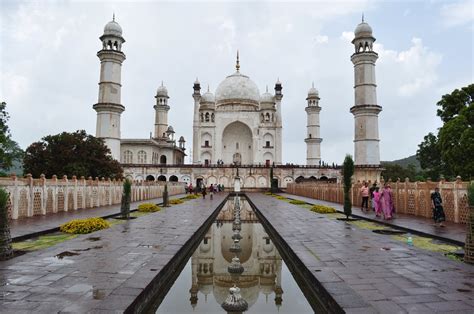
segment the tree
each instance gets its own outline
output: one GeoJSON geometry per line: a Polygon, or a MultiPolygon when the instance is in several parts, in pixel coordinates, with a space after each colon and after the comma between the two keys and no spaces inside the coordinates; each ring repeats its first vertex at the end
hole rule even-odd
{"type": "Polygon", "coordinates": [[[1,101],[0,106],[0,167],[8,171],[12,165],[12,162],[16,159],[22,158],[23,151],[20,148],[16,142],[12,140],[10,131],[7,123],[9,119],[9,115],[6,109],[6,103],[1,101]]]}
{"type": "Polygon", "coordinates": [[[125,219],[129,219],[130,217],[130,213],[131,193],[131,182],[127,177],[123,183],[123,191],[121,201],[121,218],[125,219]]]}
{"type": "Polygon", "coordinates": [[[352,205],[350,196],[350,192],[352,185],[352,177],[354,173],[354,162],[351,155],[346,155],[343,165],[343,172],[344,194],[344,214],[346,215],[346,219],[349,219],[349,217],[352,213],[352,205]]]}
{"type": "Polygon", "coordinates": [[[8,204],[9,193],[0,187],[0,261],[5,260],[11,258],[13,254],[12,243],[10,232],[8,214],[8,209],[7,202],[8,204]]]}
{"type": "Polygon", "coordinates": [[[438,107],[437,114],[445,124],[440,128],[437,136],[431,133],[424,137],[424,141],[419,146],[417,153],[417,157],[422,167],[426,174],[434,179],[438,179],[441,174],[448,177],[454,177],[458,175],[466,179],[474,177],[474,142],[474,83],[469,86],[454,90],[451,94],[445,94],[437,104],[438,107]]]}
{"type": "Polygon", "coordinates": [[[73,133],[64,132],[56,135],[50,135],[42,138],[42,141],[32,143],[27,149],[23,161],[25,173],[30,173],[35,177],[39,177],[42,173],[49,177],[53,175],[61,176],[66,175],[120,178],[123,171],[118,161],[114,160],[110,154],[110,150],[105,145],[103,140],[87,134],[84,130],[79,130],[73,133]]]}
{"type": "Polygon", "coordinates": [[[415,181],[417,178],[417,173],[415,164],[410,164],[406,167],[401,166],[401,165],[389,162],[382,162],[381,165],[384,169],[381,174],[385,180],[390,180],[395,181],[399,178],[403,180],[408,177],[411,181],[415,181]]]}

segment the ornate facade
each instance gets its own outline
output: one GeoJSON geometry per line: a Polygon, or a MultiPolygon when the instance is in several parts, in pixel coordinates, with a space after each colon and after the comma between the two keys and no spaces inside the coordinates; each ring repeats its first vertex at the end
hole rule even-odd
{"type": "Polygon", "coordinates": [[[193,156],[193,164],[205,164],[220,163],[237,165],[282,164],[282,119],[281,114],[282,86],[279,80],[275,85],[275,94],[269,94],[268,89],[261,96],[257,86],[250,78],[240,72],[239,56],[237,56],[236,72],[222,81],[217,88],[214,95],[209,89],[202,96],[199,80],[194,83],[193,156]]]}

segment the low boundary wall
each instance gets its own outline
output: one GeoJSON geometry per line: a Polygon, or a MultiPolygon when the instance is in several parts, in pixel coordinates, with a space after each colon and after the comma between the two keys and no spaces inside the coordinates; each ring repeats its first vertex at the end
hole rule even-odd
{"type": "MultiPolygon", "coordinates": [[[[459,223],[467,223],[469,210],[467,196],[467,187],[469,183],[458,180],[451,182],[442,181],[438,182],[412,182],[406,180],[404,181],[390,182],[393,194],[394,204],[397,213],[408,214],[430,218],[432,217],[431,200],[431,193],[434,191],[435,187],[439,187],[442,197],[444,210],[448,221],[459,223]]],[[[318,183],[292,183],[287,185],[287,192],[291,194],[332,202],[343,204],[343,183],[318,183]]],[[[363,184],[359,182],[352,185],[351,194],[352,203],[354,207],[359,206],[361,202],[360,188],[363,184]]],[[[384,186],[382,181],[378,186],[384,186]]]]}
{"type": "MultiPolygon", "coordinates": [[[[9,204],[9,218],[14,219],[43,215],[52,214],[63,211],[68,211],[87,208],[94,208],[109,205],[120,204],[123,187],[123,181],[121,180],[83,178],[79,179],[75,178],[77,177],[57,179],[54,175],[52,179],[47,179],[43,176],[38,179],[34,179],[29,175],[25,178],[18,178],[14,176],[10,178],[0,178],[0,187],[5,189],[10,193],[9,204]]],[[[132,201],[139,201],[161,197],[164,190],[165,182],[146,182],[132,182],[132,201]]],[[[185,192],[183,183],[176,183],[168,182],[168,191],[170,195],[180,194],[185,192]]]]}

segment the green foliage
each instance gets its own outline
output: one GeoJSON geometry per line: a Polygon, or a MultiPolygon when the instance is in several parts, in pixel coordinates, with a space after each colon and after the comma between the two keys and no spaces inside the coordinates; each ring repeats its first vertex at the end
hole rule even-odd
{"type": "Polygon", "coordinates": [[[187,195],[181,198],[183,200],[190,200],[199,198],[199,196],[194,194],[191,194],[187,195]]]}
{"type": "Polygon", "coordinates": [[[128,219],[130,217],[130,213],[131,193],[131,188],[132,184],[130,180],[126,178],[123,183],[123,190],[121,202],[121,214],[122,218],[124,218],[128,219]]]}
{"type": "Polygon", "coordinates": [[[9,128],[7,124],[9,117],[8,113],[6,110],[6,103],[1,101],[0,106],[0,168],[5,170],[9,170],[12,166],[14,160],[22,158],[23,152],[15,141],[12,140],[11,135],[9,128]]]}
{"type": "Polygon", "coordinates": [[[274,196],[279,200],[286,200],[287,198],[283,196],[274,196]]]}
{"type": "Polygon", "coordinates": [[[385,180],[390,180],[395,181],[399,178],[403,180],[408,177],[411,181],[415,181],[418,179],[423,178],[416,170],[416,165],[410,164],[406,167],[393,163],[382,162],[381,165],[384,169],[381,174],[385,180]]]}
{"type": "Polygon", "coordinates": [[[344,195],[344,213],[348,219],[351,214],[352,214],[352,207],[350,195],[350,191],[352,186],[352,177],[354,173],[354,162],[351,155],[346,155],[346,156],[343,163],[343,170],[342,168],[343,173],[344,195]]]}
{"type": "Polygon", "coordinates": [[[311,211],[316,212],[322,214],[336,213],[336,209],[332,207],[323,205],[314,205],[311,207],[311,211]]]}
{"type": "Polygon", "coordinates": [[[468,202],[469,206],[474,206],[474,181],[471,181],[468,187],[468,202]]]}
{"type": "Polygon", "coordinates": [[[151,203],[143,203],[138,206],[138,211],[141,212],[156,212],[161,210],[161,208],[155,204],[151,203]]]}
{"type": "Polygon", "coordinates": [[[71,175],[82,176],[121,178],[123,171],[118,161],[114,160],[110,154],[110,150],[106,147],[103,140],[87,134],[83,129],[72,133],[65,132],[55,135],[44,136],[41,141],[33,143],[27,148],[25,156],[23,160],[25,173],[30,173],[35,177],[39,177],[41,173],[49,177],[56,175],[60,177],[64,175],[73,176],[71,175]]]}
{"type": "Polygon", "coordinates": [[[444,95],[437,105],[442,108],[437,110],[437,114],[445,124],[440,128],[437,136],[431,133],[425,136],[424,140],[419,146],[417,153],[417,157],[421,163],[421,167],[426,171],[426,175],[436,179],[442,174],[446,177],[455,178],[458,174],[464,179],[469,179],[474,177],[474,142],[474,84],[455,90],[450,94],[444,95]]]}
{"type": "Polygon", "coordinates": [[[97,217],[81,219],[75,219],[68,222],[60,226],[60,231],[72,234],[86,234],[100,230],[105,229],[110,227],[110,223],[101,218],[97,217]]]}
{"type": "Polygon", "coordinates": [[[292,204],[298,205],[302,205],[306,204],[306,202],[299,200],[293,199],[295,200],[290,200],[289,203],[292,204]]]}
{"type": "Polygon", "coordinates": [[[174,205],[181,204],[185,202],[181,199],[170,199],[169,202],[169,204],[174,205]]]}

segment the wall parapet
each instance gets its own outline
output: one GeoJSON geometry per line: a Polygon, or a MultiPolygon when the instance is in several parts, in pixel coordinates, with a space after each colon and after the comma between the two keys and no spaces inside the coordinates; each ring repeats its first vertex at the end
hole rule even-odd
{"type": "MultiPolygon", "coordinates": [[[[78,179],[74,176],[70,179],[65,176],[59,180],[55,175],[50,179],[46,179],[43,174],[40,178],[34,179],[30,174],[24,178],[20,178],[13,176],[10,178],[0,178],[0,188],[4,188],[10,195],[8,202],[9,212],[10,219],[16,219],[41,215],[53,214],[64,211],[71,211],[79,209],[93,208],[110,205],[120,204],[123,187],[123,181],[100,178],[91,179],[92,177],[87,178],[82,177],[78,179]]],[[[132,201],[139,201],[161,197],[164,190],[165,182],[157,182],[135,181],[132,184],[132,201]]],[[[184,193],[184,184],[168,182],[168,190],[170,195],[174,195],[184,193]]]]}
{"type": "MultiPolygon", "coordinates": [[[[467,188],[470,182],[463,182],[459,179],[453,182],[439,181],[441,182],[411,182],[407,179],[404,181],[389,182],[392,189],[395,209],[397,213],[407,214],[429,218],[432,218],[431,199],[431,194],[437,186],[442,196],[444,209],[447,221],[458,223],[467,223],[469,210],[467,198],[467,188]]],[[[332,202],[343,204],[343,183],[337,183],[307,182],[305,183],[291,183],[287,185],[287,192],[291,194],[332,202]]],[[[360,189],[363,183],[357,182],[352,185],[351,194],[352,203],[354,207],[359,206],[361,202],[360,189]]],[[[377,186],[382,186],[383,182],[377,186]]]]}

